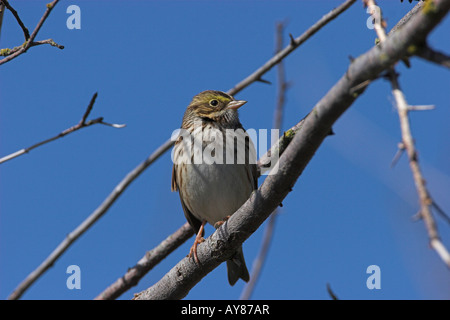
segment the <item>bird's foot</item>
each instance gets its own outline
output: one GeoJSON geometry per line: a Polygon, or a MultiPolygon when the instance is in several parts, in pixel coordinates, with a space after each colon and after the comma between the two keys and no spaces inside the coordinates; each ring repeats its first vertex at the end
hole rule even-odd
{"type": "Polygon", "coordinates": [[[214,227],[217,229],[218,228],[228,220],[231,216],[232,215],[229,215],[227,216],[221,221],[216,222],[214,225],[214,227]]]}
{"type": "Polygon", "coordinates": [[[202,235],[203,235],[204,230],[204,226],[206,223],[206,221],[203,221],[198,233],[197,234],[193,245],[190,250],[188,257],[190,258],[193,256],[196,263],[199,264],[200,264],[197,253],[197,248],[198,244],[204,242],[205,240],[202,235]]]}

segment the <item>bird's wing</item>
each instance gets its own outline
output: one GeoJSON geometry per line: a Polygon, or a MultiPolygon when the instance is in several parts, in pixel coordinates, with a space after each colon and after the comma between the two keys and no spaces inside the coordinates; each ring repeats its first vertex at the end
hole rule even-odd
{"type": "Polygon", "coordinates": [[[193,229],[196,234],[197,234],[201,226],[202,222],[195,217],[187,207],[183,199],[183,196],[181,192],[180,187],[176,179],[176,167],[177,167],[174,163],[172,171],[171,188],[172,191],[179,191],[179,195],[180,197],[181,203],[184,213],[185,216],[190,225],[193,229]]]}

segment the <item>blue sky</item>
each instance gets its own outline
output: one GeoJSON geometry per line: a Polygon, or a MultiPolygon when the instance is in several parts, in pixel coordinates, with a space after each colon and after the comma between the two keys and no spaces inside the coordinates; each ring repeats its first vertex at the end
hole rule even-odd
{"type": "MultiPolygon", "coordinates": [[[[206,89],[227,91],[269,59],[274,51],[275,23],[286,20],[285,44],[290,32],[296,37],[341,1],[61,1],[53,11],[38,35],[37,40],[51,38],[65,46],[64,50],[43,46],[31,48],[27,53],[0,67],[0,157],[57,134],[79,121],[94,92],[99,94],[90,118],[102,116],[109,122],[127,124],[126,128],[117,129],[99,125],[84,129],[0,166],[0,298],[5,299],[22,280],[44,260],[62,240],[96,208],[123,177],[169,137],[180,125],[184,110],[194,95],[206,89]],[[74,3],[81,8],[81,30],[68,30],[66,8],[74,3]]],[[[423,223],[411,221],[418,208],[418,201],[406,157],[402,157],[394,169],[389,166],[400,140],[400,132],[389,84],[383,80],[375,81],[334,126],[335,135],[326,139],[286,199],[278,217],[269,256],[253,295],[254,299],[329,299],[326,284],[342,299],[449,299],[450,276],[448,270],[429,246],[423,223]],[[366,268],[377,264],[381,271],[381,290],[368,290],[366,268]]],[[[185,223],[178,195],[170,192],[171,167],[170,153],[166,153],[129,187],[108,212],[63,255],[24,295],[23,299],[92,299],[138,261],[142,256],[185,223]],[[81,290],[68,290],[66,268],[77,264],[81,270],[81,290]]],[[[285,59],[286,76],[290,83],[283,126],[286,130],[299,121],[346,71],[350,56],[357,57],[374,45],[375,32],[366,28],[367,15],[359,0],[352,7],[285,59]]],[[[437,203],[449,213],[450,209],[450,147],[448,143],[450,111],[449,71],[419,59],[412,59],[412,69],[398,65],[401,85],[410,104],[435,104],[436,110],[411,114],[411,122],[428,187],[437,203]]],[[[271,129],[277,86],[256,82],[235,97],[249,101],[239,112],[245,128],[271,129]]],[[[202,280],[188,295],[187,299],[238,299],[243,288],[243,281],[230,288],[224,263],[202,280]]],[[[192,243],[190,239],[155,268],[120,299],[128,299],[157,281],[187,254],[192,243]]],[[[10,1],[31,31],[38,22],[48,1],[10,1]]],[[[23,42],[23,33],[9,12],[5,12],[0,47],[13,47],[23,42]]],[[[414,6],[407,1],[378,1],[390,28],[414,6]]],[[[448,33],[450,22],[448,16],[431,35],[429,44],[449,54],[448,33]]],[[[265,224],[244,243],[244,253],[250,269],[262,241],[265,224]]],[[[444,244],[450,246],[449,226],[436,217],[444,244]]],[[[273,69],[264,78],[276,83],[276,73],[273,69]]]]}

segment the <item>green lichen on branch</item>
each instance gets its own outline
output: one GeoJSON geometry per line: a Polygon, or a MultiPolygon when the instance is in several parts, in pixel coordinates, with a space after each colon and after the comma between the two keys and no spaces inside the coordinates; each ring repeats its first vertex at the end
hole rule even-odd
{"type": "Polygon", "coordinates": [[[437,13],[439,13],[438,12],[437,8],[433,0],[428,0],[424,2],[424,5],[422,11],[425,15],[433,15],[437,13]]]}
{"type": "Polygon", "coordinates": [[[414,55],[419,51],[419,47],[415,45],[411,44],[413,45],[411,45],[407,47],[407,51],[408,55],[414,55]]]}
{"type": "Polygon", "coordinates": [[[7,56],[11,54],[11,49],[7,48],[3,48],[5,49],[0,49],[0,56],[7,56]]]}

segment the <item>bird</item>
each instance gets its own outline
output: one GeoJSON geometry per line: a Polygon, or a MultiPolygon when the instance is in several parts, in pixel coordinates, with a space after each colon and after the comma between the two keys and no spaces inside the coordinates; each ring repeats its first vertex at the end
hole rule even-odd
{"type": "MultiPolygon", "coordinates": [[[[206,222],[217,228],[222,224],[236,211],[243,205],[257,187],[258,171],[256,163],[256,154],[253,143],[239,120],[238,109],[248,101],[234,99],[231,95],[221,91],[211,90],[206,90],[193,97],[184,114],[179,135],[175,142],[172,154],[173,165],[171,187],[171,191],[178,191],[185,217],[196,234],[195,241],[189,252],[189,257],[193,257],[195,262],[199,263],[197,252],[197,245],[204,241],[204,229],[206,222]],[[237,139],[228,134],[234,134],[237,139]]],[[[240,279],[248,282],[250,278],[241,245],[227,262],[228,281],[232,287],[240,279]]]]}

